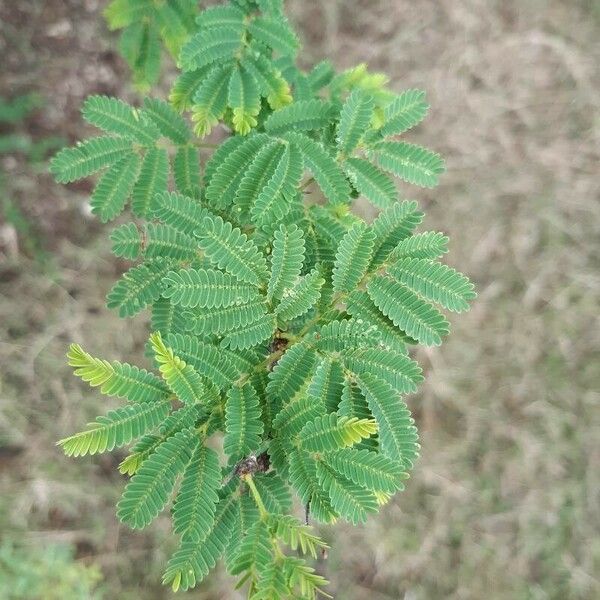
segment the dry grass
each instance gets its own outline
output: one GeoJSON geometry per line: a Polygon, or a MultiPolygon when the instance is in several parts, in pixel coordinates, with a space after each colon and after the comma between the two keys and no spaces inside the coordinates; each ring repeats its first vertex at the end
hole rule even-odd
{"type": "MultiPolygon", "coordinates": [[[[481,295],[471,313],[453,318],[455,332],[443,347],[418,356],[429,375],[420,393],[409,399],[422,430],[423,455],[406,492],[367,526],[324,531],[335,543],[325,568],[339,599],[590,599],[600,597],[600,418],[598,408],[600,384],[600,243],[600,112],[600,11],[596,2],[468,0],[293,2],[292,13],[304,34],[311,60],[328,54],[340,68],[364,61],[389,74],[394,88],[422,87],[428,91],[431,116],[409,139],[437,148],[448,159],[448,173],[432,193],[405,188],[427,208],[427,227],[447,232],[452,240],[449,262],[474,277],[481,295]]],[[[141,354],[145,325],[140,318],[126,328],[102,306],[102,296],[122,266],[110,259],[105,232],[78,210],[88,188],[58,189],[42,174],[35,181],[19,161],[9,164],[13,193],[39,225],[54,253],[53,268],[39,269],[21,255],[0,262],[0,445],[1,527],[33,544],[64,540],[76,544],[79,557],[95,561],[105,569],[110,598],[165,597],[157,586],[159,569],[170,546],[167,519],[161,519],[148,534],[130,534],[116,525],[112,508],[122,486],[112,458],[67,462],[52,446],[55,439],[96,414],[102,400],[75,383],[62,364],[67,341],[82,341],[93,351],[129,359],[141,354]]],[[[16,76],[18,62],[8,64],[7,86],[40,85],[48,98],[48,111],[37,124],[38,130],[76,137],[82,133],[73,111],[84,95],[97,91],[119,93],[126,74],[105,37],[88,41],[101,27],[95,2],[70,3],[76,22],[63,2],[37,3],[39,12],[29,22],[33,44],[18,51],[31,59],[33,74],[16,76]],[[61,44],[74,49],[67,57],[61,44]]],[[[208,599],[225,598],[218,582],[190,597],[208,599]]],[[[14,24],[17,9],[0,4],[4,33],[14,24]]]]}

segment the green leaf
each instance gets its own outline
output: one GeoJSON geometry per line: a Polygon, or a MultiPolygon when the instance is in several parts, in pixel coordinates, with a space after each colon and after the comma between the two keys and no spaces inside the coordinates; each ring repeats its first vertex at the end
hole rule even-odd
{"type": "Polygon", "coordinates": [[[232,350],[241,350],[253,347],[264,342],[273,337],[276,327],[275,317],[271,314],[269,314],[226,335],[221,342],[221,347],[228,347],[232,350]]]}
{"type": "Polygon", "coordinates": [[[256,287],[240,283],[238,279],[221,271],[189,268],[169,272],[163,281],[165,285],[163,296],[168,298],[174,303],[183,307],[198,307],[211,309],[246,303],[256,297],[256,287]]]}
{"type": "Polygon", "coordinates": [[[363,348],[344,353],[344,364],[349,370],[358,375],[365,373],[370,373],[388,382],[400,393],[408,393],[415,392],[419,383],[423,381],[422,370],[417,363],[404,354],[389,348],[363,348]]]}
{"type": "Polygon", "coordinates": [[[374,256],[371,267],[372,270],[385,262],[397,244],[411,235],[413,231],[423,220],[423,213],[419,211],[417,202],[413,201],[405,201],[399,204],[396,204],[385,210],[376,218],[372,225],[372,227],[376,235],[374,256]]]}
{"type": "Polygon", "coordinates": [[[119,519],[134,529],[141,529],[147,526],[164,508],[174,487],[177,476],[181,474],[188,464],[199,441],[193,430],[187,430],[176,434],[158,446],[155,452],[151,454],[131,480],[126,487],[123,495],[117,506],[117,515],[119,519]]]}
{"type": "Polygon", "coordinates": [[[313,558],[317,559],[317,548],[328,548],[327,544],[312,532],[312,528],[302,524],[293,516],[287,515],[269,514],[266,521],[275,534],[278,539],[280,539],[294,551],[300,549],[303,554],[310,554],[313,558]]]}
{"type": "Polygon", "coordinates": [[[202,226],[195,232],[198,239],[198,243],[208,260],[219,268],[225,270],[236,277],[241,281],[259,286],[266,281],[268,272],[265,258],[259,251],[254,242],[238,229],[233,227],[230,223],[225,221],[220,217],[212,217],[206,216],[203,221],[202,226]]]}
{"type": "Polygon", "coordinates": [[[123,211],[126,202],[131,193],[139,172],[140,164],[139,156],[135,153],[131,153],[128,157],[124,158],[112,165],[100,179],[92,195],[90,203],[92,212],[97,215],[103,223],[113,219],[123,211]]]}
{"type": "Polygon", "coordinates": [[[330,358],[323,358],[318,366],[307,390],[308,395],[314,398],[319,398],[325,405],[327,412],[335,412],[341,399],[344,382],[344,373],[339,362],[330,358]]]}
{"type": "Polygon", "coordinates": [[[152,211],[153,201],[156,194],[167,190],[169,167],[167,152],[161,148],[150,148],[146,153],[141,166],[140,174],[133,188],[131,205],[133,213],[139,217],[145,217],[152,211]]]}
{"type": "Polygon", "coordinates": [[[167,347],[163,341],[160,333],[156,332],[150,336],[150,340],[161,375],[173,393],[177,396],[179,400],[185,404],[194,404],[198,403],[203,404],[207,402],[207,391],[197,371],[189,364],[177,356],[171,348],[167,347]]]}
{"type": "Polygon", "coordinates": [[[254,206],[258,198],[264,191],[277,170],[278,166],[285,154],[286,149],[283,144],[273,142],[263,146],[257,153],[255,158],[250,164],[246,172],[241,179],[234,200],[237,210],[244,215],[254,206]]]}
{"type": "Polygon", "coordinates": [[[271,258],[271,273],[267,290],[267,299],[276,301],[281,299],[284,293],[294,285],[300,274],[304,260],[304,254],[305,248],[303,231],[294,224],[286,226],[282,224],[274,233],[273,250],[271,258]]]}
{"type": "Polygon", "coordinates": [[[304,314],[314,306],[320,297],[321,289],[325,282],[316,269],[308,274],[299,278],[296,286],[285,293],[276,309],[276,313],[278,320],[283,322],[291,320],[304,314]]]}
{"type": "Polygon", "coordinates": [[[58,442],[67,456],[83,456],[87,454],[91,455],[113,450],[124,445],[154,429],[168,415],[170,407],[170,400],[165,400],[157,402],[146,402],[133,405],[129,405],[110,411],[104,416],[98,417],[95,422],[89,423],[87,430],[63,439],[58,442]]]}
{"type": "Polygon", "coordinates": [[[194,331],[194,333],[207,335],[214,334],[223,334],[233,330],[245,327],[258,321],[262,316],[266,314],[266,305],[263,298],[260,297],[245,304],[231,306],[218,309],[214,309],[209,313],[203,310],[196,313],[192,313],[192,319],[195,321],[190,329],[194,331]]]}
{"type": "Polygon", "coordinates": [[[262,95],[266,96],[270,107],[275,110],[287,105],[292,102],[292,98],[289,84],[283,77],[281,73],[275,66],[273,62],[261,54],[252,55],[246,54],[242,57],[241,66],[253,77],[257,84],[262,95]]]}
{"type": "Polygon", "coordinates": [[[297,101],[274,112],[265,120],[264,127],[267,132],[274,133],[291,130],[309,130],[320,129],[329,125],[332,118],[333,110],[332,104],[320,99],[312,99],[304,101],[297,101]]]}
{"type": "Polygon", "coordinates": [[[440,263],[418,258],[404,258],[394,263],[388,270],[389,275],[397,281],[410,289],[426,300],[438,303],[448,310],[455,312],[461,312],[469,310],[469,301],[475,298],[474,286],[467,277],[452,268],[440,263]]]}
{"type": "Polygon", "coordinates": [[[198,33],[192,36],[182,48],[180,56],[180,62],[182,70],[187,71],[198,69],[215,62],[221,62],[232,59],[241,46],[241,34],[240,30],[232,27],[220,27],[214,29],[202,30],[198,33]]]}
{"type": "Polygon", "coordinates": [[[370,324],[358,319],[350,319],[339,321],[331,321],[320,328],[317,332],[312,335],[312,342],[314,347],[322,351],[338,352],[346,349],[366,347],[371,347],[379,343],[381,335],[377,328],[370,324]]]}
{"type": "Polygon", "coordinates": [[[227,394],[225,435],[223,441],[223,450],[229,457],[229,463],[233,464],[255,451],[260,447],[263,430],[260,405],[257,393],[251,384],[247,382],[241,387],[233,386],[227,394]]]}
{"type": "Polygon", "coordinates": [[[380,130],[381,134],[385,136],[401,134],[410,129],[422,121],[426,115],[429,106],[425,101],[425,92],[415,89],[411,89],[402,93],[386,106],[384,110],[384,125],[380,130]]]}
{"type": "Polygon", "coordinates": [[[221,499],[218,503],[212,528],[203,539],[183,541],[179,549],[175,553],[169,562],[163,578],[163,584],[171,584],[174,591],[182,590],[186,591],[202,581],[219,559],[231,537],[236,518],[236,509],[239,503],[239,498],[235,493],[221,499]]]}
{"type": "Polygon", "coordinates": [[[369,407],[378,424],[381,453],[393,459],[402,461],[405,469],[411,469],[418,455],[419,448],[417,431],[408,409],[398,393],[388,383],[369,373],[364,373],[358,379],[358,384],[366,399],[369,407]]]}
{"type": "Polygon", "coordinates": [[[438,345],[442,344],[442,337],[449,333],[449,324],[442,314],[409,289],[392,279],[385,277],[376,277],[367,284],[368,294],[383,314],[390,318],[396,326],[413,338],[427,346],[438,345]]]}
{"type": "Polygon", "coordinates": [[[253,480],[268,513],[283,515],[289,512],[292,506],[292,499],[289,488],[279,475],[273,472],[266,474],[262,473],[258,473],[253,476],[253,480]]]}
{"type": "Polygon", "coordinates": [[[195,336],[179,334],[172,334],[167,337],[167,342],[176,354],[178,356],[193,366],[200,375],[221,389],[229,387],[241,376],[243,367],[239,365],[235,358],[225,353],[219,347],[203,342],[195,336]]]}
{"type": "Polygon", "coordinates": [[[174,83],[169,95],[169,101],[177,111],[182,112],[192,107],[193,101],[197,91],[202,84],[209,72],[213,69],[213,65],[208,65],[202,68],[187,72],[181,73],[174,83]]]}
{"type": "Polygon", "coordinates": [[[386,456],[365,449],[359,450],[352,448],[345,448],[335,452],[326,454],[322,460],[334,470],[356,484],[372,491],[383,492],[392,494],[402,488],[403,470],[398,462],[386,456]]]}
{"type": "Polygon", "coordinates": [[[152,331],[159,331],[161,335],[166,336],[170,334],[179,333],[186,331],[187,324],[180,309],[165,298],[159,298],[152,306],[151,322],[150,327],[152,331]]]}
{"type": "Polygon", "coordinates": [[[353,482],[347,479],[321,462],[317,462],[316,469],[317,474],[320,484],[330,497],[332,507],[345,519],[355,525],[366,522],[369,513],[374,513],[378,511],[378,506],[376,498],[372,492],[357,485],[353,482]]]}
{"type": "Polygon", "coordinates": [[[241,182],[249,167],[254,161],[259,150],[267,143],[272,140],[264,134],[253,134],[241,142],[226,142],[221,148],[225,146],[228,153],[218,151],[214,153],[220,162],[209,179],[209,166],[218,165],[211,160],[207,166],[206,177],[209,183],[206,189],[206,198],[214,208],[224,208],[232,204],[241,182]]]}
{"type": "Polygon", "coordinates": [[[109,133],[120,135],[146,146],[154,144],[160,135],[158,128],[142,113],[124,102],[115,98],[104,96],[91,96],[86,99],[82,109],[83,118],[91,124],[109,133]]]}
{"type": "Polygon", "coordinates": [[[258,520],[250,529],[243,540],[237,553],[230,571],[233,576],[248,571],[255,577],[259,576],[264,570],[267,564],[270,562],[272,554],[272,545],[266,522],[258,520]]]}
{"type": "Polygon", "coordinates": [[[152,216],[175,229],[185,234],[191,234],[202,225],[204,217],[210,213],[195,200],[181,194],[173,192],[164,192],[155,196],[153,212],[152,216]]]}
{"type": "Polygon", "coordinates": [[[393,348],[395,351],[405,354],[406,352],[405,343],[415,344],[416,342],[397,327],[394,324],[391,319],[384,315],[373,302],[366,291],[356,290],[349,295],[347,299],[347,311],[356,320],[361,320],[366,324],[372,326],[378,330],[381,336],[380,340],[385,346],[393,348]]]}
{"type": "Polygon", "coordinates": [[[223,115],[227,105],[229,73],[230,69],[217,66],[212,69],[198,85],[193,96],[193,109],[192,120],[194,123],[194,130],[197,135],[201,137],[209,134],[212,129],[223,115]]]}
{"type": "Polygon", "coordinates": [[[411,258],[434,259],[439,257],[448,252],[447,246],[449,238],[438,232],[426,232],[419,234],[413,235],[405,239],[398,243],[388,257],[388,262],[392,263],[402,258],[411,258]]]}
{"type": "Polygon", "coordinates": [[[368,129],[373,116],[375,105],[373,96],[360,89],[355,89],[349,96],[343,105],[337,130],[337,144],[340,153],[345,156],[349,156],[356,148],[359,144],[364,134],[368,129]]]}
{"type": "Polygon", "coordinates": [[[138,258],[142,252],[142,236],[135,223],[127,223],[115,228],[110,235],[112,243],[112,250],[115,256],[130,259],[138,258]]]}
{"type": "Polygon", "coordinates": [[[196,19],[196,24],[201,28],[230,27],[238,29],[242,27],[244,18],[244,13],[238,8],[234,6],[211,6],[203,10],[196,19]]]}
{"type": "Polygon", "coordinates": [[[163,136],[167,137],[177,145],[187,144],[191,137],[189,128],[185,120],[174,110],[170,104],[159,99],[145,97],[143,105],[143,112],[157,127],[163,136]]]}
{"type": "Polygon", "coordinates": [[[359,419],[339,416],[335,414],[329,414],[317,418],[313,421],[306,424],[299,435],[300,447],[310,452],[326,452],[350,446],[377,432],[377,425],[375,421],[368,419],[359,419]]]}
{"type": "Polygon", "coordinates": [[[283,137],[296,146],[297,146],[303,156],[305,167],[311,171],[316,181],[326,197],[333,203],[346,202],[350,194],[350,190],[348,182],[345,177],[343,172],[338,164],[325,148],[319,143],[300,133],[292,132],[287,132],[283,137]]]}
{"type": "Polygon", "coordinates": [[[156,83],[160,75],[161,51],[161,43],[159,30],[153,22],[147,21],[140,21],[129,26],[122,32],[119,44],[120,51],[133,73],[134,86],[140,91],[145,92],[149,90],[152,85],[156,83]]]}
{"type": "Polygon", "coordinates": [[[257,124],[257,116],[261,107],[259,90],[253,77],[245,70],[238,68],[234,68],[231,73],[228,86],[228,103],[233,111],[233,116],[232,121],[235,130],[242,135],[248,134],[257,124]]]}
{"type": "Polygon", "coordinates": [[[198,256],[195,239],[187,235],[168,225],[151,223],[146,226],[144,254],[146,258],[159,259],[192,260],[198,256]]]}
{"type": "Polygon", "coordinates": [[[169,394],[169,390],[157,376],[143,369],[124,363],[120,363],[116,361],[110,362],[96,358],[87,353],[77,344],[71,344],[67,356],[69,366],[74,367],[74,374],[93,387],[99,387],[102,394],[126,399],[131,402],[140,403],[153,403],[165,400],[169,394]]]}
{"type": "Polygon", "coordinates": [[[307,344],[301,343],[297,343],[288,348],[269,375],[270,380],[267,389],[267,393],[276,397],[282,400],[288,401],[306,384],[313,375],[317,360],[316,352],[307,344]]]}
{"type": "Polygon", "coordinates": [[[173,161],[173,168],[175,184],[180,193],[197,198],[200,194],[201,179],[200,168],[200,161],[199,150],[191,145],[183,145],[178,148],[173,161]]]}
{"type": "Polygon", "coordinates": [[[133,316],[155,301],[160,297],[163,288],[162,281],[167,272],[172,268],[173,262],[168,260],[157,260],[129,269],[113,287],[107,297],[107,308],[117,308],[121,317],[133,316]]]}
{"type": "Polygon", "coordinates": [[[212,449],[199,445],[193,454],[190,462],[186,468],[173,510],[173,531],[181,535],[183,540],[197,540],[204,539],[212,527],[217,504],[219,500],[217,492],[221,485],[221,474],[218,456],[212,449]]]}
{"type": "Polygon", "coordinates": [[[295,450],[290,454],[289,461],[290,468],[289,479],[291,484],[296,491],[302,503],[310,507],[310,513],[317,521],[325,523],[332,523],[336,521],[338,515],[332,506],[327,492],[322,489],[320,482],[317,476],[317,462],[306,452],[302,450],[295,450]]]}
{"type": "Polygon", "coordinates": [[[423,187],[431,188],[437,186],[439,177],[445,170],[444,162],[440,155],[432,152],[420,146],[403,142],[393,142],[384,141],[376,144],[369,149],[367,154],[382,168],[410,183],[423,187]]]}
{"type": "Polygon", "coordinates": [[[99,136],[82,142],[78,142],[76,146],[62,149],[51,160],[49,169],[58,183],[69,183],[88,176],[103,168],[108,167],[120,161],[130,155],[133,149],[131,139],[105,136],[99,136]]]}
{"type": "Polygon", "coordinates": [[[325,412],[326,408],[322,398],[318,396],[297,394],[286,403],[273,420],[272,426],[285,447],[291,449],[292,447],[291,441],[298,435],[307,422],[314,420],[325,412]]]}
{"type": "Polygon", "coordinates": [[[287,23],[281,18],[276,21],[258,17],[250,22],[248,28],[248,32],[255,38],[283,55],[295,56],[299,43],[295,35],[287,23]]]}
{"type": "Polygon", "coordinates": [[[281,155],[271,178],[256,198],[251,210],[251,220],[262,228],[278,222],[287,215],[291,208],[293,200],[297,193],[297,189],[303,174],[303,158],[296,147],[288,145],[281,155]]]}
{"type": "Polygon", "coordinates": [[[368,226],[362,221],[354,225],[345,235],[340,244],[337,252],[333,272],[333,288],[335,292],[348,292],[354,290],[366,273],[372,257],[376,235],[373,229],[368,226]]]}
{"type": "Polygon", "coordinates": [[[361,158],[351,157],[344,162],[345,171],[356,190],[378,208],[385,209],[393,205],[398,199],[398,193],[392,179],[391,178],[369,162],[361,158]]]}

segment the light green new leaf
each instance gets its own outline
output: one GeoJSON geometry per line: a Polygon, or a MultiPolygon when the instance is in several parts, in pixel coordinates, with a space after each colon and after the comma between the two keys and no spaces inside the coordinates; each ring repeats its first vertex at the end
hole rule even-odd
{"type": "Polygon", "coordinates": [[[160,333],[156,332],[150,336],[150,342],[155,353],[155,357],[164,380],[175,395],[185,404],[206,403],[208,394],[206,389],[197,371],[189,364],[177,356],[171,348],[167,347],[163,341],[160,333]]]}
{"type": "Polygon", "coordinates": [[[157,402],[147,402],[133,405],[129,405],[110,411],[104,416],[100,416],[93,422],[88,424],[88,429],[59,441],[58,445],[62,447],[67,456],[83,456],[87,454],[91,455],[111,450],[129,443],[134,439],[142,436],[158,426],[168,415],[170,408],[170,399],[157,402]]]}
{"type": "Polygon", "coordinates": [[[100,386],[101,393],[126,399],[131,402],[140,403],[152,403],[164,400],[169,394],[169,390],[159,378],[144,369],[124,363],[120,363],[116,361],[110,362],[92,356],[86,352],[77,344],[71,344],[67,356],[69,366],[74,367],[76,375],[93,387],[100,386]]]}
{"type": "Polygon", "coordinates": [[[228,85],[228,103],[233,111],[233,116],[232,121],[235,130],[242,135],[248,134],[257,124],[257,116],[261,108],[259,90],[253,77],[246,71],[239,68],[234,68],[231,73],[228,85]]]}

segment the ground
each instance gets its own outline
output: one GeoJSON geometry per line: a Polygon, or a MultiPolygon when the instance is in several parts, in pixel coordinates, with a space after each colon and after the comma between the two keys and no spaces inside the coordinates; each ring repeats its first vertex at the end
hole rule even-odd
{"type": "MultiPolygon", "coordinates": [[[[388,73],[393,89],[425,88],[431,108],[429,117],[409,139],[435,148],[447,158],[448,172],[433,192],[403,186],[403,195],[419,200],[427,213],[426,226],[451,236],[449,263],[472,276],[480,294],[470,314],[454,316],[452,337],[441,347],[417,355],[427,373],[426,385],[408,400],[422,432],[422,456],[405,492],[365,526],[321,530],[333,547],[323,567],[337,597],[344,600],[441,599],[590,599],[600,597],[600,392],[600,184],[598,168],[600,156],[600,7],[596,0],[420,0],[322,1],[294,0],[287,3],[306,45],[306,67],[328,55],[340,69],[361,62],[388,73]]],[[[167,517],[160,518],[146,533],[133,533],[118,525],[113,511],[124,482],[115,469],[122,455],[76,460],[65,459],[53,443],[114,404],[73,380],[63,358],[69,341],[81,342],[92,353],[133,361],[141,356],[146,327],[143,317],[124,324],[104,307],[103,297],[125,265],[110,256],[107,229],[90,217],[86,205],[91,182],[64,187],[53,184],[42,163],[30,164],[19,154],[0,156],[3,199],[9,198],[32,228],[19,234],[12,218],[0,224],[0,375],[0,581],[14,562],[27,566],[32,579],[47,563],[46,548],[72,549],[75,563],[66,555],[59,569],[47,569],[49,579],[80,568],[73,580],[91,579],[85,591],[61,592],[60,598],[166,598],[159,575],[174,542],[167,517]],[[32,259],[35,242],[44,252],[32,259]]],[[[35,90],[46,103],[17,129],[35,140],[57,135],[71,142],[87,135],[77,109],[89,93],[108,93],[135,100],[127,70],[100,15],[104,3],[97,0],[53,0],[16,3],[0,0],[0,93],[4,98],[35,90]]],[[[236,598],[225,574],[188,595],[198,599],[236,598]]],[[[48,589],[60,589],[46,581],[39,596],[8,590],[8,598],[48,598],[48,589]]],[[[158,94],[168,89],[169,73],[158,94]]]]}

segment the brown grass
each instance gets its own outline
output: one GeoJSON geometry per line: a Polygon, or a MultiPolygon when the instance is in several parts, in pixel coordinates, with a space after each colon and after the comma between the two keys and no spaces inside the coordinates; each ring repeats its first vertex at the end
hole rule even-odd
{"type": "MultiPolygon", "coordinates": [[[[430,116],[409,138],[437,149],[447,158],[448,171],[435,191],[402,190],[426,207],[426,227],[447,232],[453,241],[448,261],[473,277],[481,294],[471,313],[453,318],[454,333],[442,348],[419,353],[428,377],[420,393],[408,399],[421,427],[423,454],[407,490],[366,527],[323,530],[334,545],[325,568],[339,599],[590,599],[600,597],[600,420],[598,408],[600,381],[599,175],[600,143],[600,11],[595,1],[529,0],[392,0],[310,2],[294,0],[290,9],[305,38],[309,64],[328,54],[341,69],[363,61],[389,74],[393,89],[419,87],[428,91],[430,116]]],[[[53,254],[52,268],[39,269],[22,254],[0,256],[0,443],[1,529],[33,546],[55,540],[75,543],[80,558],[103,566],[110,598],[165,597],[158,585],[159,570],[171,546],[167,519],[160,519],[148,534],[131,534],[117,526],[112,509],[122,486],[112,458],[76,462],[64,459],[53,447],[54,440],[108,407],[69,377],[63,357],[68,341],[82,341],[92,351],[130,360],[141,354],[145,324],[141,318],[125,326],[104,308],[102,298],[122,266],[109,257],[106,233],[80,209],[90,187],[59,188],[18,161],[6,162],[12,193],[35,223],[53,254]]],[[[84,135],[75,110],[88,92],[127,93],[127,75],[97,14],[98,3],[90,1],[32,3],[32,9],[0,2],[0,32],[11,44],[0,81],[10,93],[37,86],[47,98],[47,110],[30,124],[36,134],[84,135]]],[[[226,598],[218,580],[193,598],[226,598]]]]}

